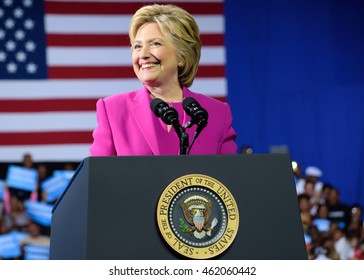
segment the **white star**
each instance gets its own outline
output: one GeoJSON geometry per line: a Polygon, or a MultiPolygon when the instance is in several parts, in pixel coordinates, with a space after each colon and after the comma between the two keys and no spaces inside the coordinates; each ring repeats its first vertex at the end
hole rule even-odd
{"type": "Polygon", "coordinates": [[[11,63],[8,63],[6,67],[8,72],[11,73],[16,73],[17,71],[17,65],[13,62],[9,62],[11,63]]]}
{"type": "Polygon", "coordinates": [[[4,10],[0,8],[0,18],[2,18],[4,14],[4,10]]]}
{"type": "Polygon", "coordinates": [[[5,20],[5,24],[4,24],[7,29],[12,29],[15,25],[15,21],[11,18],[7,18],[9,19],[5,20]]]}
{"type": "Polygon", "coordinates": [[[31,0],[24,0],[23,3],[24,7],[31,7],[33,5],[33,1],[31,0]]]}
{"type": "Polygon", "coordinates": [[[9,51],[14,51],[16,48],[16,43],[14,41],[10,40],[6,42],[5,45],[6,49],[9,51]]]}
{"type": "Polygon", "coordinates": [[[15,58],[16,56],[17,61],[22,62],[24,62],[26,60],[26,56],[27,57],[25,52],[21,51],[20,51],[16,53],[15,58]]]}
{"type": "Polygon", "coordinates": [[[4,62],[6,60],[6,56],[7,57],[5,52],[1,51],[0,52],[0,62],[4,62]]]}
{"type": "Polygon", "coordinates": [[[25,33],[24,31],[19,29],[20,30],[17,30],[14,34],[14,35],[17,40],[23,40],[25,37],[25,33]]]}
{"type": "Polygon", "coordinates": [[[0,29],[0,40],[4,39],[6,34],[4,30],[0,29]]]}
{"type": "Polygon", "coordinates": [[[33,29],[34,27],[34,21],[30,19],[28,19],[24,21],[24,27],[29,30],[33,29]]]}
{"type": "Polygon", "coordinates": [[[4,0],[3,2],[5,6],[9,6],[8,7],[12,5],[13,3],[13,1],[11,0],[4,0]]]}
{"type": "Polygon", "coordinates": [[[16,8],[13,12],[14,17],[16,18],[20,18],[24,15],[24,11],[20,8],[18,8],[20,7],[16,8]]]}
{"type": "Polygon", "coordinates": [[[33,74],[37,72],[37,65],[31,62],[32,63],[28,63],[26,66],[26,69],[28,73],[33,74]]]}
{"type": "Polygon", "coordinates": [[[36,46],[36,44],[32,41],[28,41],[25,43],[25,47],[27,51],[32,52],[35,50],[36,46]]]}

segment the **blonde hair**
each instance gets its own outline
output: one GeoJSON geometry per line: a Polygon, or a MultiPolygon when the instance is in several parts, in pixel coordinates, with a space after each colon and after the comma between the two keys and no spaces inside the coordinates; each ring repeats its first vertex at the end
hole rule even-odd
{"type": "Polygon", "coordinates": [[[191,86],[196,75],[201,54],[201,44],[199,27],[198,26],[192,15],[183,9],[171,4],[165,5],[154,4],[145,6],[136,11],[131,20],[129,32],[130,43],[133,44],[136,34],[141,26],[147,23],[157,23],[162,32],[168,35],[171,39],[177,51],[177,57],[181,60],[181,64],[178,68],[178,79],[187,87],[191,86]]]}

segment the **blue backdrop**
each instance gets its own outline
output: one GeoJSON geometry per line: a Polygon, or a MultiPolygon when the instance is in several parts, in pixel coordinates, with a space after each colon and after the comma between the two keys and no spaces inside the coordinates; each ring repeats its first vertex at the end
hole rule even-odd
{"type": "Polygon", "coordinates": [[[364,205],[364,14],[364,0],[226,0],[225,5],[228,93],[228,100],[231,105],[240,146],[247,144],[252,146],[255,153],[268,153],[271,146],[278,145],[287,145],[292,159],[298,161],[303,168],[309,165],[318,166],[323,172],[323,181],[328,182],[340,190],[342,200],[349,204],[358,202],[364,205]]]}

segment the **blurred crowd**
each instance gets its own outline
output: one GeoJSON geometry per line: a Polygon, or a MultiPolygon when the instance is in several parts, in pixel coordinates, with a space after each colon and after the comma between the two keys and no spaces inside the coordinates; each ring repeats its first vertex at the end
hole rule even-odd
{"type": "MultiPolygon", "coordinates": [[[[57,199],[48,200],[47,196],[48,194],[42,187],[42,183],[50,177],[52,173],[48,165],[42,163],[38,164],[34,163],[31,154],[24,154],[21,164],[18,166],[31,170],[36,170],[37,174],[37,181],[35,190],[30,191],[15,187],[9,186],[3,183],[0,191],[0,259],[49,259],[50,245],[50,220],[51,210],[57,199]],[[47,213],[33,213],[45,209],[47,213]],[[49,208],[41,208],[45,206],[49,208]]],[[[63,170],[75,170],[74,163],[65,163],[61,165],[63,170]]],[[[0,178],[3,182],[5,178],[0,178]]]]}
{"type": "MultiPolygon", "coordinates": [[[[293,167],[298,203],[307,251],[309,260],[364,260],[364,233],[363,210],[360,204],[348,205],[341,201],[339,190],[332,185],[321,181],[323,175],[321,170],[315,166],[308,166],[303,170],[299,164],[295,163],[293,167]]],[[[37,171],[37,186],[32,192],[19,188],[14,188],[5,184],[0,189],[0,259],[48,259],[50,243],[50,210],[46,217],[46,222],[33,214],[26,208],[29,200],[52,208],[59,196],[49,197],[49,192],[45,191],[44,183],[51,177],[52,171],[48,164],[34,163],[31,154],[25,154],[20,166],[37,171]]],[[[61,169],[74,172],[79,163],[62,163],[61,169]]],[[[254,151],[248,146],[242,148],[241,153],[250,154],[254,151]]],[[[37,206],[36,212],[43,209],[37,206]]]]}
{"type": "MultiPolygon", "coordinates": [[[[363,209],[361,205],[357,203],[352,205],[344,203],[341,199],[339,189],[330,183],[321,181],[323,174],[322,170],[316,166],[307,166],[305,169],[293,160],[292,165],[293,169],[299,208],[308,257],[311,260],[364,260],[364,232],[363,209]]],[[[252,146],[246,145],[241,148],[240,153],[245,154],[254,154],[252,146]]],[[[288,147],[279,146],[274,148],[271,152],[288,153],[288,147]]]]}
{"type": "Polygon", "coordinates": [[[340,191],[331,184],[320,181],[323,175],[321,170],[315,166],[307,166],[301,175],[301,167],[296,164],[294,171],[296,182],[296,189],[298,197],[298,202],[307,250],[309,259],[324,260],[364,260],[364,237],[363,210],[360,204],[349,205],[343,202],[340,197],[340,191]]]}

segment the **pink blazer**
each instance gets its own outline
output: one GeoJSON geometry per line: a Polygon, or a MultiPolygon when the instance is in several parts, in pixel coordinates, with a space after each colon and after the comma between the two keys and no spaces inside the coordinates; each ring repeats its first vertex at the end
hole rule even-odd
{"type": "MultiPolygon", "coordinates": [[[[90,148],[90,156],[111,156],[152,155],[166,155],[165,147],[170,143],[161,143],[159,132],[155,129],[156,121],[160,121],[150,109],[150,103],[151,101],[146,86],[138,90],[111,96],[98,100],[96,113],[97,117],[98,125],[93,132],[93,143],[90,148]]],[[[192,97],[204,108],[208,111],[209,115],[208,124],[200,134],[191,149],[190,154],[237,154],[236,134],[232,126],[232,117],[229,105],[207,96],[192,92],[184,87],[183,90],[184,98],[188,97],[192,97]]],[[[192,142],[193,137],[196,127],[196,125],[186,130],[189,135],[190,143],[192,142]]],[[[191,119],[186,113],[183,117],[186,122],[191,119]]],[[[175,150],[175,155],[179,153],[179,144],[175,150]]],[[[177,135],[175,132],[174,135],[178,141],[177,135]]]]}

